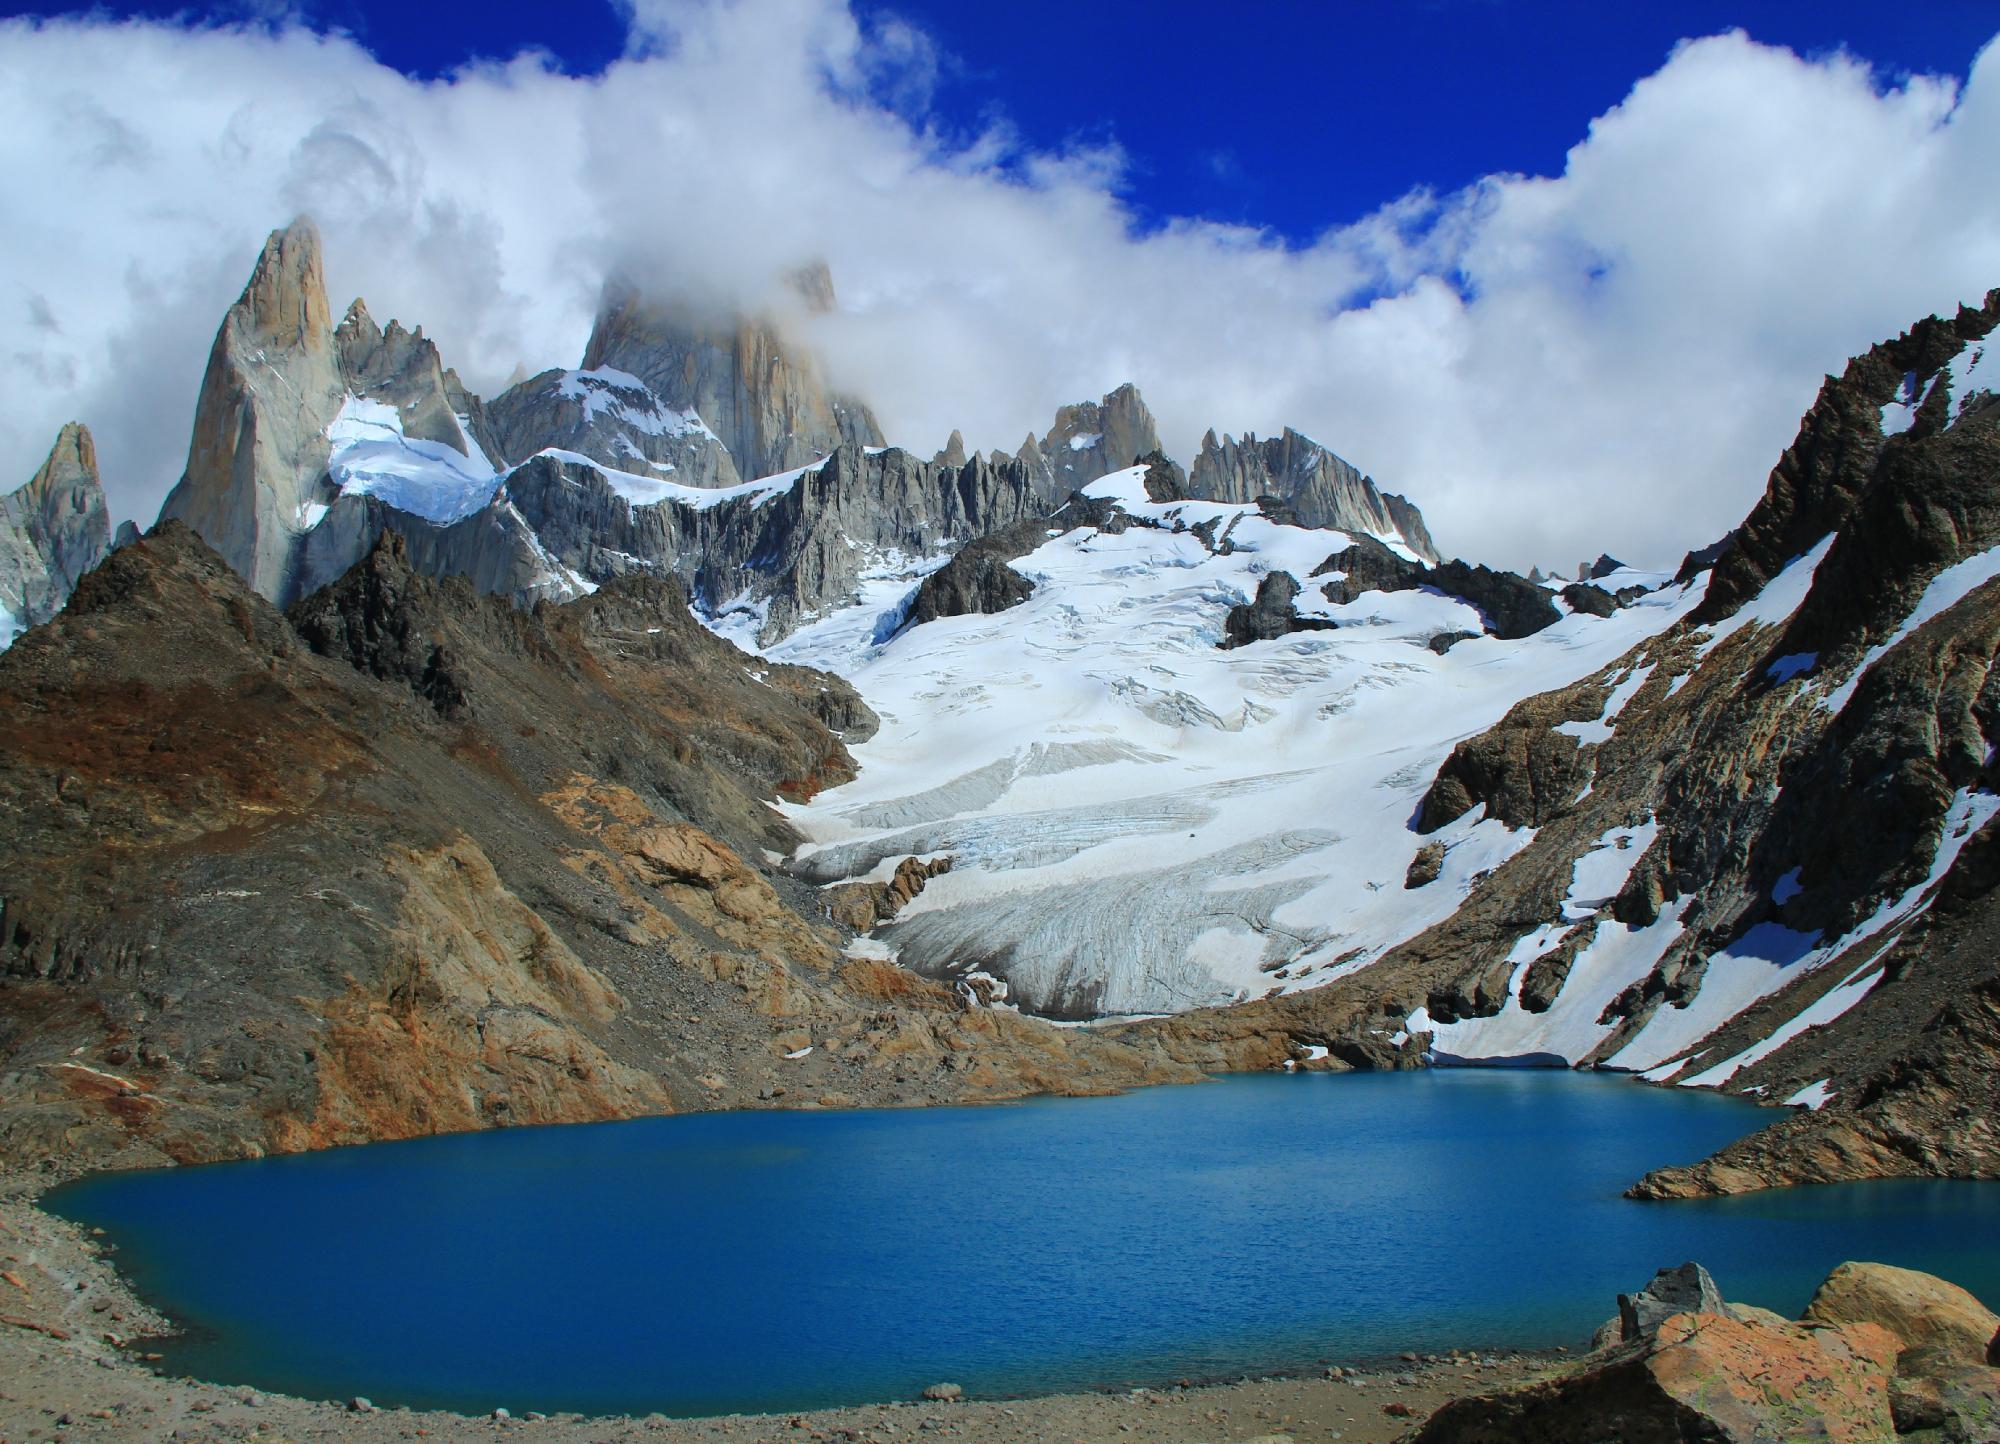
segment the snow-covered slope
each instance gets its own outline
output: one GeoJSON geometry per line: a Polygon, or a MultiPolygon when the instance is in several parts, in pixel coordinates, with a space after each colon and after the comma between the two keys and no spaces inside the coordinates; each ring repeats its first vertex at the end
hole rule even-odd
{"type": "Polygon", "coordinates": [[[1271,524],[1254,507],[1205,502],[1147,503],[1140,467],[1095,482],[1086,494],[1117,501],[1134,526],[1065,529],[1058,513],[1046,544],[1013,565],[1037,584],[1028,602],[998,615],[950,617],[890,636],[913,576],[876,578],[861,604],[793,635],[768,654],[844,673],[884,719],[876,739],[856,749],[860,778],[790,813],[811,842],[795,864],[823,883],[877,872],[905,856],[950,853],[957,862],[879,935],[907,966],[946,975],[979,970],[1004,980],[1013,1002],[1061,1017],[1160,1012],[1316,986],[1360,967],[1452,911],[1477,878],[1523,846],[1529,834],[1470,817],[1455,827],[1439,881],[1409,892],[1404,877],[1420,844],[1410,820],[1436,769],[1457,741],[1492,724],[1523,696],[1576,681],[1686,613],[1701,587],[1665,587],[1608,619],[1574,615],[1524,641],[1466,640],[1439,656],[1424,644],[1439,632],[1478,632],[1479,616],[1463,602],[1427,591],[1373,593],[1340,607],[1308,589],[1299,607],[1340,627],[1222,651],[1222,618],[1274,570],[1302,578],[1352,540],[1345,533],[1271,524]]]}

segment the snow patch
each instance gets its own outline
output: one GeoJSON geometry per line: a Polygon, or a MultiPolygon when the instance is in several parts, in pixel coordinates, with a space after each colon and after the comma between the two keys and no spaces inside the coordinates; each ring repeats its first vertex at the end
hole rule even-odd
{"type": "MultiPolygon", "coordinates": [[[[332,445],[328,463],[329,475],[339,493],[375,495],[388,505],[442,526],[454,524],[483,509],[498,491],[502,478],[475,445],[465,454],[446,444],[405,437],[400,411],[384,402],[349,395],[325,433],[332,445]]],[[[308,523],[304,513],[297,519],[305,526],[315,525],[326,514],[323,507],[308,523]]]]}

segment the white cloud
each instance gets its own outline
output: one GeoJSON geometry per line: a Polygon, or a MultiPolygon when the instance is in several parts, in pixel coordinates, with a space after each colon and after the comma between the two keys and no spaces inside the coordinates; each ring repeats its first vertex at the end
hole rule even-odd
{"type": "Polygon", "coordinates": [[[63,420],[82,418],[97,431],[116,510],[148,520],[179,471],[208,342],[267,230],[303,209],[322,223],[336,310],[360,293],[378,317],[423,323],[473,386],[491,391],[516,367],[575,363],[608,268],[731,301],[759,297],[782,270],[816,254],[829,259],[848,312],[816,330],[833,371],[874,403],[892,437],[927,451],[957,425],[974,447],[1013,447],[1060,404],[1136,380],[1183,458],[1206,430],[1304,429],[1421,504],[1446,548],[1502,564],[1567,563],[1600,550],[1662,563],[1740,520],[1825,372],[1871,341],[2000,283],[2000,47],[1988,48],[1964,86],[1921,78],[1885,87],[1856,59],[1804,60],[1731,34],[1687,43],[1578,142],[1560,178],[1495,177],[1450,197],[1423,191],[1297,248],[1255,231],[1190,219],[1138,235],[1120,198],[1123,159],[1113,139],[1052,155],[1024,150],[1003,123],[970,140],[930,128],[927,99],[952,71],[927,36],[893,19],[864,29],[839,0],[638,0],[628,55],[600,78],[566,78],[533,56],[419,83],[380,66],[354,44],[288,23],[219,31],[101,20],[0,23],[0,168],[9,178],[0,245],[0,348],[13,380],[0,427],[0,485],[25,480],[63,420]]]}

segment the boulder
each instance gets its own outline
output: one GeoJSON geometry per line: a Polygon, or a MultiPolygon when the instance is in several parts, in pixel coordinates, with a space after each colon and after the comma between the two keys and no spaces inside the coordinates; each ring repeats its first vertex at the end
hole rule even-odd
{"type": "Polygon", "coordinates": [[[1447,1402],[1413,1438],[1421,1444],[1498,1444],[1526,1439],[1542,1444],[1681,1444],[1685,1441],[1830,1441],[1834,1444],[1871,1444],[1894,1437],[1890,1387],[1898,1340],[1884,1329],[1868,1323],[1814,1327],[1733,1319],[1719,1313],[1682,1313],[1661,1320],[1655,1333],[1594,1357],[1577,1371],[1508,1391],[1447,1402]]]}
{"type": "Polygon", "coordinates": [[[925,1387],[922,1391],[923,1399],[934,1402],[957,1402],[964,1396],[962,1386],[948,1382],[940,1382],[925,1387]]]}
{"type": "Polygon", "coordinates": [[[1627,1342],[1651,1336],[1668,1317],[1686,1313],[1725,1315],[1728,1309],[1710,1274],[1700,1264],[1690,1261],[1675,1268],[1659,1270],[1648,1285],[1638,1293],[1618,1295],[1622,1340],[1627,1342]]]}
{"type": "Polygon", "coordinates": [[[1407,869],[1404,886],[1407,891],[1427,886],[1440,876],[1446,851],[1445,844],[1434,840],[1421,845],[1407,869]]]}
{"type": "Polygon", "coordinates": [[[1928,1274],[1877,1263],[1851,1262],[1838,1266],[1819,1287],[1801,1318],[1808,1323],[1844,1324],[1865,1322],[1879,1325],[1901,1339],[1903,1348],[1910,1351],[1937,1350],[1964,1363],[1984,1365],[1989,1361],[2000,1318],[1967,1291],[1928,1274]]]}

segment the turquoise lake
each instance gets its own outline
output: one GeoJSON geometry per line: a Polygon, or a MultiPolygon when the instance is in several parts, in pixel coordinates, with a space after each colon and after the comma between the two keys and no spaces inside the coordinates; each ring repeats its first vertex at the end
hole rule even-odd
{"type": "Polygon", "coordinates": [[[1857,1257],[1928,1269],[2000,1303],[2000,1184],[1886,1183],[1786,1190],[1721,1201],[1640,1204],[1619,1193],[1650,1167],[1693,1160],[1775,1117],[1728,1099],[1563,1072],[1442,1070],[1417,1074],[1240,1077],[1107,1098],[940,1110],[734,1113],[462,1135],[268,1160],[88,1179],[49,1195],[53,1211],[108,1231],[120,1267],[188,1332],[157,1345],[172,1372],[318,1397],[366,1395],[382,1405],[701,1414],[907,1398],[939,1379],[993,1396],[1210,1378],[1459,1346],[1575,1346],[1658,1267],[1700,1259],[1731,1297],[1795,1313],[1831,1266],[1857,1257]]]}

